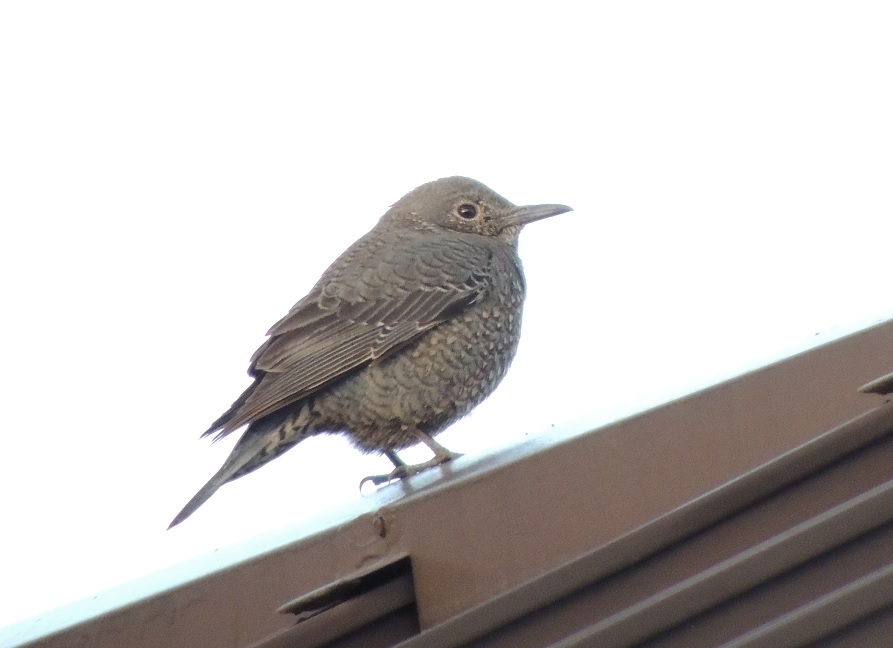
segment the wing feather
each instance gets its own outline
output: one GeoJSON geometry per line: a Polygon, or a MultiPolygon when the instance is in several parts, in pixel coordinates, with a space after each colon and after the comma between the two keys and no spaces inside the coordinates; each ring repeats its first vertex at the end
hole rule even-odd
{"type": "Polygon", "coordinates": [[[214,425],[207,433],[219,430],[219,437],[299,400],[375,359],[395,350],[469,306],[488,285],[491,255],[487,247],[460,239],[431,241],[420,235],[389,246],[370,246],[377,252],[359,262],[338,264],[363,242],[363,238],[334,263],[310,294],[294,306],[287,315],[269,330],[270,338],[254,354],[249,372],[256,381],[214,425]]]}

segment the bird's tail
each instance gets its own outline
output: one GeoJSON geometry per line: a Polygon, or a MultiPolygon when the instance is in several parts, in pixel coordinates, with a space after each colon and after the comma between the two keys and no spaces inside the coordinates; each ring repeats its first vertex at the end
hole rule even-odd
{"type": "Polygon", "coordinates": [[[177,515],[170,524],[168,530],[183,521],[193,513],[204,503],[223,485],[235,477],[237,473],[259,453],[263,451],[264,447],[270,442],[267,435],[258,435],[250,443],[244,444],[238,443],[222,467],[196,494],[177,515]]]}
{"type": "Polygon", "coordinates": [[[305,407],[296,417],[280,416],[267,417],[250,425],[233,449],[223,466],[196,494],[176,516],[170,524],[168,530],[184,521],[212,496],[225,483],[249,473],[292,447],[306,437],[309,430],[309,408],[305,407]]]}

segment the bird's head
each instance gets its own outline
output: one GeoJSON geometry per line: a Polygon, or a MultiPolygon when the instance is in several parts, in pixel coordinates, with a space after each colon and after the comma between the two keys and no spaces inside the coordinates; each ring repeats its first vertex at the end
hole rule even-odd
{"type": "Polygon", "coordinates": [[[460,176],[454,176],[437,180],[421,185],[404,196],[381,219],[412,224],[421,228],[444,229],[499,238],[510,244],[516,243],[521,228],[531,222],[570,211],[570,207],[558,204],[516,206],[478,181],[460,176]]]}

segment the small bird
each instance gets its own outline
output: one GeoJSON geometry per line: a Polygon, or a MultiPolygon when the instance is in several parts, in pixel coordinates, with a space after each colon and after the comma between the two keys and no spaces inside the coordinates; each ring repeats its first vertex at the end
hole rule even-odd
{"type": "Polygon", "coordinates": [[[268,339],[252,356],[248,372],[254,382],[202,436],[216,433],[215,441],[247,425],[224,465],[175,517],[169,528],[181,523],[226,483],[251,472],[311,436],[320,433],[344,433],[360,451],[384,453],[396,467],[392,472],[363,479],[378,485],[397,478],[404,478],[457,457],[433,438],[484,400],[503,378],[516,351],[519,340],[525,281],[517,249],[520,230],[528,223],[570,211],[571,207],[555,204],[516,206],[479,182],[465,177],[450,177],[423,184],[398,200],[369,232],[350,246],[325,272],[310,292],[268,331],[268,339]],[[419,442],[431,449],[435,457],[423,463],[408,466],[396,452],[419,442]]]}

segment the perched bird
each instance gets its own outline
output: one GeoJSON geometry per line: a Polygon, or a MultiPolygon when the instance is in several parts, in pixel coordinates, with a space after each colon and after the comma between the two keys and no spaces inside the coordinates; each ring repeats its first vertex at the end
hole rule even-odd
{"type": "Polygon", "coordinates": [[[269,338],[252,356],[248,373],[255,381],[202,436],[216,433],[216,440],[248,425],[223,466],[170,523],[171,528],[186,519],[222,485],[252,471],[314,434],[343,432],[360,451],[384,453],[396,467],[390,474],[366,478],[376,484],[411,475],[457,457],[432,438],[482,402],[502,380],[518,346],[525,282],[516,244],[523,225],[572,210],[557,203],[517,207],[479,182],[465,177],[448,177],[419,186],[393,205],[372,230],[349,247],[325,272],[310,292],[268,331],[269,338]],[[421,441],[435,453],[431,460],[410,467],[396,453],[421,441]]]}

